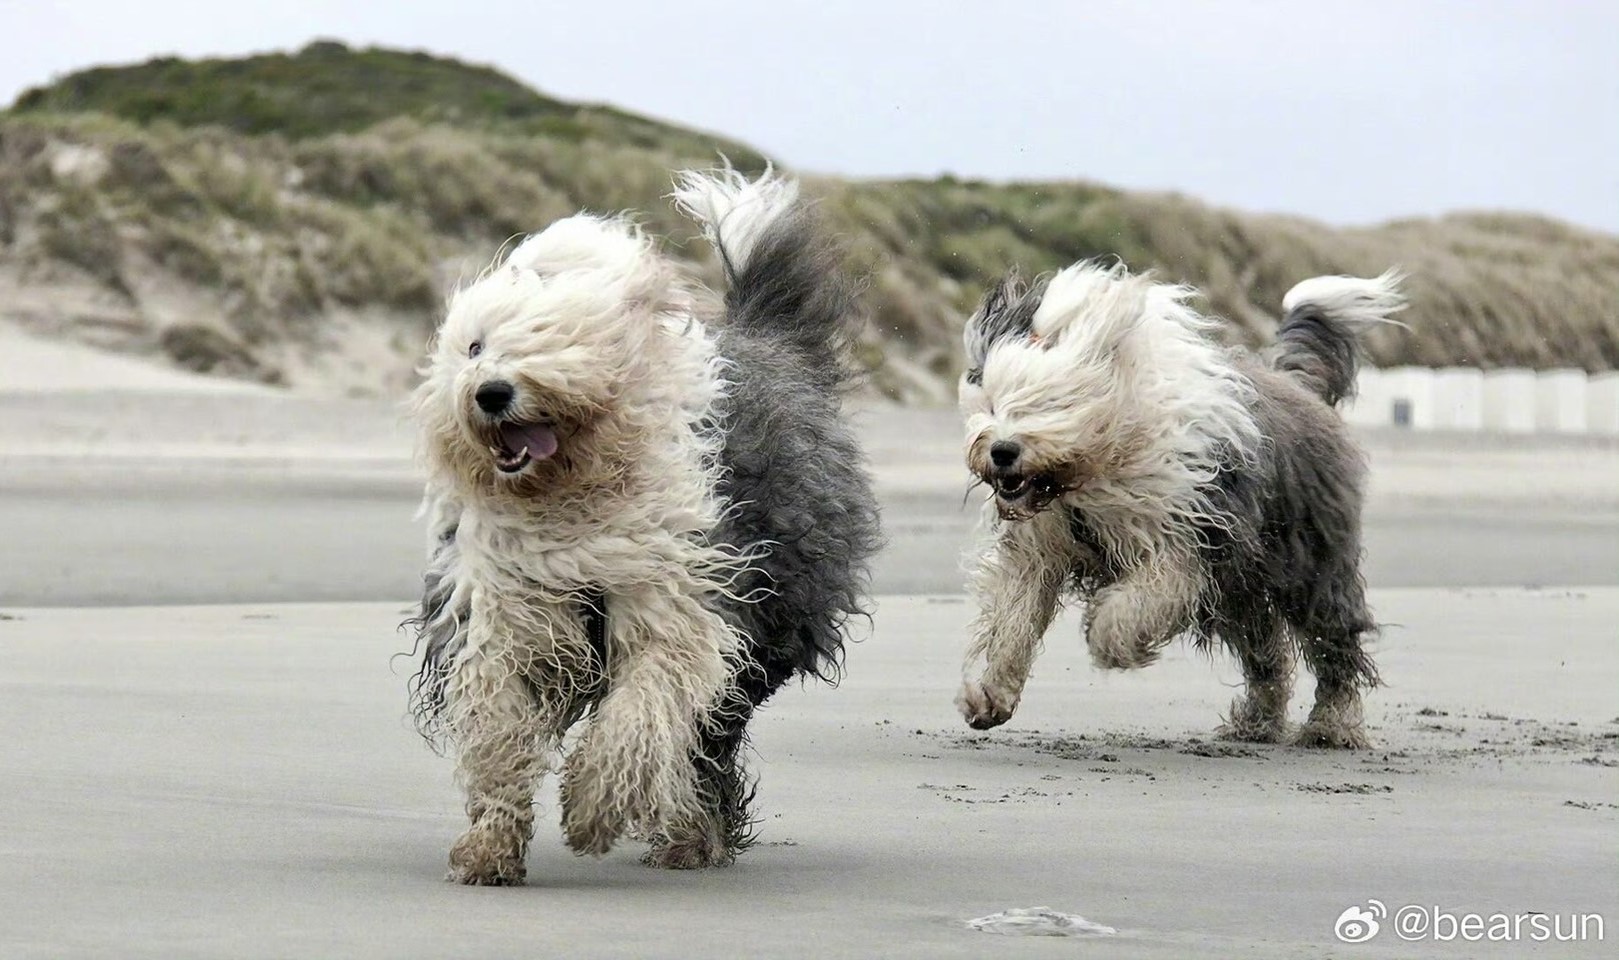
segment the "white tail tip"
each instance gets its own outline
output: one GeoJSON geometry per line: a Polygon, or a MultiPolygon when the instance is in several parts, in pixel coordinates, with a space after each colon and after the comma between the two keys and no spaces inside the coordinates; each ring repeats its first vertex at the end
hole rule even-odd
{"type": "Polygon", "coordinates": [[[755,180],[749,181],[740,173],[728,166],[714,171],[683,171],[676,174],[673,200],[682,213],[700,224],[707,239],[722,251],[735,270],[745,268],[760,239],[772,224],[791,210],[798,199],[799,186],[796,180],[781,177],[769,168],[755,180]]]}
{"type": "Polygon", "coordinates": [[[1316,309],[1341,322],[1352,323],[1393,323],[1389,316],[1406,308],[1407,302],[1399,287],[1406,276],[1392,267],[1376,278],[1362,278],[1343,276],[1323,276],[1311,278],[1298,283],[1284,296],[1282,305],[1285,314],[1306,308],[1316,309]]]}

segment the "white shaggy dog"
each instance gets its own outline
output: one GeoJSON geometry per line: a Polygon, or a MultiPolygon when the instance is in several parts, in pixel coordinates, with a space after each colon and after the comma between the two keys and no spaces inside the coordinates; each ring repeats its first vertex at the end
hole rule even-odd
{"type": "Polygon", "coordinates": [[[860,454],[838,415],[843,351],[854,316],[849,288],[790,182],[767,174],[754,183],[729,173],[681,175],[676,199],[718,246],[731,283],[723,322],[704,325],[698,291],[625,219],[578,215],[523,241],[498,267],[454,296],[414,402],[430,472],[427,505],[433,538],[420,625],[425,655],[414,693],[425,726],[455,743],[471,824],[450,853],[451,878],[476,885],[521,883],[532,829],[534,788],[559,757],[565,732],[588,715],[589,722],[561,769],[566,842],[578,853],[601,854],[626,831],[651,841],[653,864],[684,868],[727,863],[748,841],[750,791],[738,758],[752,710],[795,674],[831,675],[838,668],[844,620],[860,611],[866,560],[877,545],[876,514],[860,454]]]}
{"type": "Polygon", "coordinates": [[[989,728],[1006,721],[1017,707],[1042,637],[1065,594],[1085,601],[1085,637],[1094,662],[1105,668],[1144,667],[1177,635],[1224,645],[1241,660],[1247,683],[1222,732],[1240,740],[1283,740],[1295,651],[1301,651],[1317,680],[1316,706],[1295,741],[1320,746],[1364,747],[1360,690],[1378,681],[1361,639],[1374,629],[1359,568],[1363,462],[1334,406],[1352,391],[1358,362],[1357,331],[1403,307],[1393,272],[1373,280],[1329,276],[1305,281],[1286,296],[1277,345],[1268,358],[1219,346],[1209,335],[1215,323],[1186,305],[1194,290],[1083,262],[1031,286],[1012,277],[990,292],[966,326],[967,372],[960,386],[970,469],[993,490],[990,530],[971,582],[980,605],[958,705],[972,727],[989,728]]]}

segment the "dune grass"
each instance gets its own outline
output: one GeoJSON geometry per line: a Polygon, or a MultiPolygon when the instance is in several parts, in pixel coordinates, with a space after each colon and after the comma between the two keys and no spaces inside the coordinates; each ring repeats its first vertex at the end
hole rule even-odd
{"type": "MultiPolygon", "coordinates": [[[[299,355],[324,350],[355,315],[398,330],[399,356],[377,357],[378,383],[398,383],[436,321],[446,291],[506,241],[578,209],[631,210],[710,280],[717,268],[665,200],[672,168],[712,165],[722,152],[750,171],[763,167],[763,156],[734,142],[607,108],[556,102],[495,71],[418,54],[315,44],[299,52],[228,61],[164,61],[86,71],[26,94],[0,120],[0,275],[22,289],[74,289],[60,309],[0,309],[32,326],[166,356],[178,365],[296,384],[299,355]]],[[[858,349],[874,390],[903,401],[943,400],[953,391],[961,321],[985,285],[1014,264],[1033,274],[1088,257],[1111,257],[1204,290],[1207,309],[1229,319],[1231,340],[1256,345],[1268,340],[1283,292],[1301,278],[1324,273],[1375,274],[1394,264],[1410,273],[1410,330],[1377,330],[1369,348],[1379,364],[1613,368],[1619,364],[1619,238],[1532,216],[1483,212],[1341,230],[1298,218],[1241,214],[1173,195],[1128,192],[1088,183],[991,183],[961,180],[854,181],[812,177],[807,185],[868,281],[869,327],[858,349]]]]}

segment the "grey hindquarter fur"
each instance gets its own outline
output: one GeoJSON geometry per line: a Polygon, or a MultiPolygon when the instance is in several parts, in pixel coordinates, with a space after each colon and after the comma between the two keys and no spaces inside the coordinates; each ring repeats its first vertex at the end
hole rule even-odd
{"type": "Polygon", "coordinates": [[[719,332],[720,353],[728,360],[722,492],[730,508],[714,535],[716,541],[740,546],[767,541],[770,550],[738,581],[738,593],[760,597],[756,603],[726,603],[725,613],[749,640],[750,666],[737,677],[736,701],[720,707],[721,722],[704,733],[703,755],[697,758],[701,785],[721,813],[733,851],[748,843],[750,789],[739,761],[752,711],[796,675],[835,680],[841,669],[847,621],[870,613],[865,601],[869,561],[882,545],[878,510],[861,449],[841,412],[841,401],[849,383],[848,348],[858,316],[853,288],[840,274],[838,251],[820,235],[811,217],[800,207],[794,215],[777,221],[757,243],[744,269],[728,265],[727,321],[719,332]]]}
{"type": "MultiPolygon", "coordinates": [[[[1200,528],[1200,559],[1208,572],[1208,586],[1198,602],[1190,632],[1199,645],[1222,644],[1242,665],[1245,694],[1234,703],[1221,733],[1233,739],[1273,742],[1287,739],[1287,706],[1294,683],[1295,656],[1300,653],[1316,679],[1316,704],[1294,741],[1309,746],[1365,747],[1359,692],[1378,683],[1378,673],[1362,642],[1376,631],[1360,569],[1360,511],[1365,470],[1360,453],[1336,414],[1286,375],[1251,362],[1246,371],[1259,393],[1253,412],[1268,439],[1255,462],[1230,461],[1209,490],[1219,518],[1200,528]]],[[[1073,571],[1073,586],[1083,600],[1115,581],[1115,567],[1078,512],[1070,512],[1070,526],[1088,561],[1073,571]]]]}
{"type": "MultiPolygon", "coordinates": [[[[752,841],[752,782],[742,767],[747,725],[755,709],[794,677],[838,678],[849,620],[868,615],[869,562],[882,544],[878,508],[866,470],[866,459],[840,408],[851,377],[847,351],[860,319],[853,284],[842,275],[840,254],[804,207],[776,220],[756,242],[743,268],[727,262],[726,316],[715,332],[728,386],[718,414],[723,433],[721,495],[728,508],[710,540],[744,549],[766,544],[765,552],[732,587],[738,600],[716,596],[711,602],[748,640],[730,700],[719,704],[705,725],[695,764],[700,796],[721,829],[723,850],[712,856],[659,848],[656,838],[648,862],[675,868],[725,864],[752,841]]],[[[425,733],[442,706],[446,671],[460,642],[452,618],[437,616],[451,595],[443,574],[455,565],[454,511],[439,520],[417,625],[423,661],[412,687],[414,708],[425,733]]],[[[579,613],[587,624],[613,610],[594,611],[583,597],[579,613]]]]}
{"type": "Polygon", "coordinates": [[[1203,532],[1202,551],[1211,583],[1197,614],[1196,637],[1222,641],[1243,664],[1247,696],[1234,703],[1225,732],[1234,738],[1267,741],[1282,740],[1296,648],[1318,683],[1314,707],[1297,741],[1312,746],[1364,747],[1359,690],[1378,683],[1377,670],[1362,644],[1377,628],[1365,601],[1360,521],[1365,471],[1363,459],[1338,415],[1292,377],[1254,362],[1246,371],[1258,393],[1253,412],[1266,439],[1256,463],[1232,465],[1217,478],[1213,499],[1230,527],[1208,527],[1203,532]]]}

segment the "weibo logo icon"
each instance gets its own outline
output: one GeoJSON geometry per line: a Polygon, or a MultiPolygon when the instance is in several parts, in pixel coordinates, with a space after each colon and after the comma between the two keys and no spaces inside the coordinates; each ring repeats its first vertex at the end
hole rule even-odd
{"type": "Polygon", "coordinates": [[[1340,941],[1352,944],[1367,942],[1377,935],[1380,929],[1379,920],[1387,918],[1388,913],[1387,908],[1380,900],[1369,899],[1364,908],[1357,906],[1350,906],[1339,915],[1334,925],[1334,932],[1340,941]]]}

